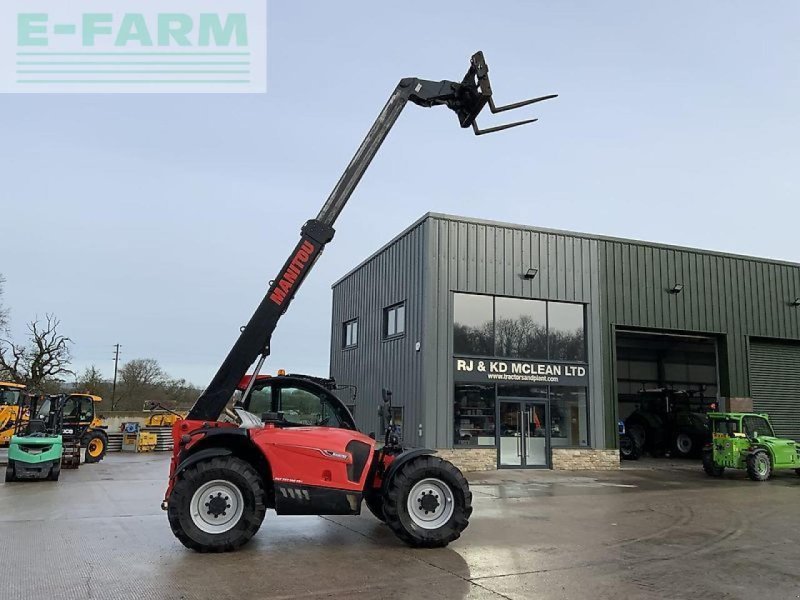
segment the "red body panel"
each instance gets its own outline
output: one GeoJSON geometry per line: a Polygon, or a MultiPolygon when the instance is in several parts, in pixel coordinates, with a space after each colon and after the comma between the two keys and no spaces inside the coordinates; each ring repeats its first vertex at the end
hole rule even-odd
{"type": "Polygon", "coordinates": [[[374,447],[374,440],[356,431],[329,427],[292,427],[288,428],[266,427],[261,429],[250,430],[251,438],[264,453],[271,467],[274,481],[360,492],[364,489],[364,486],[374,455],[370,455],[358,481],[350,481],[347,476],[347,466],[354,462],[346,447],[350,442],[356,440],[374,447]]]}
{"type": "MultiPolygon", "coordinates": [[[[250,438],[264,454],[272,471],[273,481],[301,485],[335,489],[351,492],[363,492],[371,466],[376,457],[371,452],[357,482],[349,481],[347,467],[353,463],[353,458],[346,448],[351,441],[358,441],[374,448],[374,440],[358,431],[329,427],[278,427],[266,425],[247,430],[250,438]]],[[[188,450],[205,438],[204,432],[219,427],[236,428],[232,423],[179,420],[173,425],[172,434],[174,446],[170,469],[170,481],[165,500],[169,499],[174,481],[173,477],[179,461],[180,454],[188,450]]]]}

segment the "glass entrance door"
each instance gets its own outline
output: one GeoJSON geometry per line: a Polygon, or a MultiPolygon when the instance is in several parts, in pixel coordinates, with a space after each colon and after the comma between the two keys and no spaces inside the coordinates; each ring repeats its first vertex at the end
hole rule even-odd
{"type": "Polygon", "coordinates": [[[549,443],[547,425],[547,404],[543,402],[534,402],[527,400],[520,400],[500,399],[499,404],[498,434],[499,466],[504,467],[547,467],[549,463],[549,443]]]}

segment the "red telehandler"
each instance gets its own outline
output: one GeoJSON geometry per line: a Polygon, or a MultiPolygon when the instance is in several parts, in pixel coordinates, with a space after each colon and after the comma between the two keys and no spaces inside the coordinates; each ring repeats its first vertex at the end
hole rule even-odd
{"type": "Polygon", "coordinates": [[[487,103],[494,114],[556,97],[551,95],[502,106],[495,106],[483,53],[473,55],[467,75],[459,82],[402,78],[316,218],[302,226],[301,238],[210,383],[185,418],[177,420],[172,429],[174,445],[167,491],[163,502],[173,534],[187,547],[201,552],[232,551],[243,545],[257,532],[269,507],[279,515],[359,515],[362,502],[402,540],[414,547],[441,547],[456,539],[467,526],[472,510],[468,483],[457,468],[428,449],[404,449],[389,422],[382,447],[373,438],[358,431],[349,411],[333,392],[333,381],[305,376],[258,376],[269,353],[272,332],[327,243],[334,237],[333,224],[408,101],[423,107],[443,105],[455,112],[462,128],[472,127],[477,136],[536,121],[531,119],[480,130],[475,119],[487,103]],[[245,375],[252,363],[257,362],[253,375],[245,375]]]}

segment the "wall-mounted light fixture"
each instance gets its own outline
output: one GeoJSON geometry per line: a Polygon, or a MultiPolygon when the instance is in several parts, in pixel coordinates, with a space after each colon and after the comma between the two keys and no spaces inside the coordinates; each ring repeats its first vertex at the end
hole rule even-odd
{"type": "Polygon", "coordinates": [[[524,273],[523,278],[527,280],[531,280],[535,278],[538,272],[538,269],[534,268],[530,268],[524,273]]]}
{"type": "Polygon", "coordinates": [[[800,307],[800,296],[789,303],[790,306],[795,307],[800,307]]]}
{"type": "Polygon", "coordinates": [[[680,294],[683,290],[684,289],[684,285],[680,283],[675,283],[673,287],[668,290],[670,294],[680,294]]]}

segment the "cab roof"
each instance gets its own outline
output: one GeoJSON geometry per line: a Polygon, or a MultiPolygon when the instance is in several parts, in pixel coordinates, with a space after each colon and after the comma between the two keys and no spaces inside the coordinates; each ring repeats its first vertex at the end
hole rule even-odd
{"type": "Polygon", "coordinates": [[[73,393],[69,396],[74,396],[87,397],[91,398],[93,402],[101,402],[103,398],[99,396],[86,393],[73,393]]]}
{"type": "Polygon", "coordinates": [[[10,382],[0,381],[0,387],[9,387],[19,389],[24,389],[27,387],[23,384],[21,384],[10,382]]]}
{"type": "Polygon", "coordinates": [[[763,413],[754,413],[732,412],[727,412],[723,413],[717,412],[706,413],[708,417],[714,419],[739,419],[746,416],[755,416],[764,418],[769,419],[768,415],[763,413]]]}

